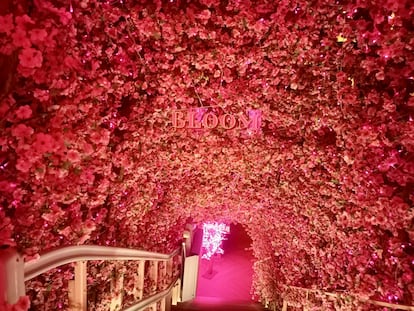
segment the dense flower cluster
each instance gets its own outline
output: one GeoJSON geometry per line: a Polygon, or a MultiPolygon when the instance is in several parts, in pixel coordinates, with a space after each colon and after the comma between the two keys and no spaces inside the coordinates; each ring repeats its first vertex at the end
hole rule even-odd
{"type": "MultiPolygon", "coordinates": [[[[252,237],[255,255],[260,261],[255,267],[255,292],[264,299],[277,301],[287,285],[351,292],[384,301],[410,304],[414,298],[414,24],[414,9],[409,0],[381,0],[370,2],[355,0],[320,1],[224,0],[170,1],[102,0],[9,0],[0,5],[0,77],[3,84],[0,88],[0,245],[16,246],[29,258],[58,246],[84,243],[136,247],[167,252],[175,247],[188,217],[196,221],[236,221],[244,224],[252,237]],[[172,128],[170,116],[174,110],[202,107],[219,116],[225,114],[245,114],[252,109],[261,110],[262,127],[259,132],[220,128],[193,130],[172,128]]],[[[49,301],[51,308],[58,309],[59,299],[49,301]]],[[[59,297],[57,286],[52,297],[59,297]]]]}

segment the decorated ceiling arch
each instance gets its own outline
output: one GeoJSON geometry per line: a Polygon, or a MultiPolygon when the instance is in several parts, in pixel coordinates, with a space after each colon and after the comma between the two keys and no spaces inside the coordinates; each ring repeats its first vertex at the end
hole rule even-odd
{"type": "Polygon", "coordinates": [[[170,1],[94,0],[19,0],[3,2],[0,7],[1,102],[0,171],[0,244],[15,246],[29,258],[58,246],[84,243],[136,247],[165,251],[175,247],[186,221],[228,220],[243,223],[251,235],[257,259],[268,259],[256,266],[255,291],[264,298],[274,299],[286,284],[337,291],[345,290],[384,301],[409,304],[413,300],[414,238],[413,221],[414,181],[414,65],[413,8],[408,1],[298,1],[174,0],[170,1]],[[199,108],[217,115],[248,116],[248,110],[261,111],[260,131],[236,128],[192,129],[175,127],[170,116],[177,111],[187,112],[199,108]]]}

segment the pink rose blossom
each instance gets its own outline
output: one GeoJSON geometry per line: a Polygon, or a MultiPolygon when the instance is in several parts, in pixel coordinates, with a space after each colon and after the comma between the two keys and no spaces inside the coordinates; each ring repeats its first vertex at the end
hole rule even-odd
{"type": "Polygon", "coordinates": [[[7,14],[9,15],[1,16],[0,17],[0,33],[6,33],[8,36],[14,30],[13,15],[11,14],[7,14]]]}
{"type": "Polygon", "coordinates": [[[12,35],[13,43],[13,44],[17,47],[29,48],[31,45],[31,43],[29,39],[25,30],[19,29],[12,35]]]}
{"type": "Polygon", "coordinates": [[[49,100],[50,96],[49,94],[49,90],[45,90],[37,89],[33,92],[34,97],[38,99],[39,101],[44,102],[48,100],[49,100]]]}
{"type": "Polygon", "coordinates": [[[69,55],[67,56],[66,56],[64,60],[64,64],[69,68],[74,69],[78,69],[80,68],[80,64],[78,60],[74,57],[69,55]]]}
{"type": "Polygon", "coordinates": [[[50,152],[54,150],[54,140],[52,136],[48,134],[40,133],[36,134],[35,135],[35,140],[33,146],[37,152],[41,153],[50,152]]]}
{"type": "Polygon", "coordinates": [[[8,100],[2,100],[4,101],[0,102],[0,117],[4,117],[4,116],[9,110],[12,103],[9,103],[8,100]]]}
{"type": "Polygon", "coordinates": [[[42,29],[34,29],[30,31],[30,39],[33,44],[38,44],[42,43],[46,39],[48,34],[46,30],[42,29]]]}
{"type": "Polygon", "coordinates": [[[59,12],[60,21],[63,25],[67,25],[70,21],[72,18],[72,14],[63,9],[62,8],[59,12]]]}
{"type": "Polygon", "coordinates": [[[87,220],[84,224],[83,228],[86,232],[90,233],[95,230],[96,230],[96,225],[93,221],[89,220],[87,220]]]}
{"type": "Polygon", "coordinates": [[[402,281],[406,284],[412,284],[414,277],[413,272],[409,271],[407,271],[407,272],[403,274],[402,279],[402,281]]]}
{"type": "Polygon", "coordinates": [[[107,130],[103,130],[103,129],[98,132],[93,133],[91,136],[91,140],[96,144],[108,145],[110,138],[110,132],[107,130]]]}
{"type": "Polygon", "coordinates": [[[206,9],[207,10],[203,10],[199,15],[197,15],[198,18],[202,20],[207,21],[210,19],[211,15],[211,14],[210,10],[206,9]]]}
{"type": "Polygon", "coordinates": [[[51,223],[56,223],[58,219],[64,215],[64,213],[60,211],[53,211],[51,212],[42,214],[41,218],[51,223]]]}
{"type": "Polygon", "coordinates": [[[60,234],[66,237],[67,238],[69,238],[72,233],[73,233],[73,229],[69,226],[68,226],[63,229],[58,231],[59,233],[60,234]]]}
{"type": "Polygon", "coordinates": [[[32,135],[34,131],[33,128],[30,127],[23,124],[18,124],[17,126],[13,127],[12,131],[12,135],[17,138],[24,138],[28,137],[32,135]]]}
{"type": "Polygon", "coordinates": [[[20,52],[19,57],[20,63],[23,67],[32,68],[40,68],[42,65],[43,59],[42,54],[40,51],[33,48],[25,48],[20,52]]]}
{"type": "Polygon", "coordinates": [[[5,43],[7,44],[0,45],[0,54],[9,55],[10,55],[15,51],[15,47],[10,43],[5,43]]]}
{"type": "Polygon", "coordinates": [[[90,185],[94,185],[93,184],[95,180],[95,176],[92,170],[87,170],[82,173],[81,178],[82,182],[90,185]]]}
{"type": "Polygon", "coordinates": [[[24,120],[25,119],[29,119],[32,115],[32,110],[29,105],[25,105],[20,107],[16,110],[16,114],[17,118],[24,120]]]}
{"type": "Polygon", "coordinates": [[[92,154],[93,154],[94,150],[92,145],[88,143],[87,144],[86,142],[82,145],[83,153],[88,156],[92,154]]]}
{"type": "Polygon", "coordinates": [[[31,162],[26,159],[22,158],[19,158],[17,161],[16,165],[16,169],[24,173],[25,173],[29,172],[32,166],[31,162]]]}
{"type": "Polygon", "coordinates": [[[67,154],[67,160],[73,163],[76,163],[80,162],[80,155],[78,151],[74,150],[70,150],[67,154]]]}
{"type": "Polygon", "coordinates": [[[26,14],[23,15],[17,16],[16,16],[15,20],[17,27],[17,28],[21,28],[23,29],[28,25],[32,25],[36,23],[26,14]]]}

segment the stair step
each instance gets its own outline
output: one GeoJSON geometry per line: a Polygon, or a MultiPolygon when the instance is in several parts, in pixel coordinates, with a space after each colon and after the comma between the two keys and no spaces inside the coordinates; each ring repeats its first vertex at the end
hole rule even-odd
{"type": "Polygon", "coordinates": [[[173,306],[172,311],[231,311],[235,310],[240,311],[263,311],[268,309],[263,307],[260,303],[249,301],[224,301],[219,299],[209,298],[196,298],[198,299],[188,302],[180,303],[176,306],[173,306]]]}

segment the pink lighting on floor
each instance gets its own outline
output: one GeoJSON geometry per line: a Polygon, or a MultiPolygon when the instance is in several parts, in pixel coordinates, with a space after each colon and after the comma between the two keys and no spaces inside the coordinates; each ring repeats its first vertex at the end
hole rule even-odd
{"type": "Polygon", "coordinates": [[[250,248],[252,241],[242,225],[238,224],[234,225],[230,225],[230,232],[226,237],[222,247],[225,252],[224,256],[213,257],[209,260],[204,259],[200,260],[199,275],[197,287],[196,301],[203,301],[207,298],[216,301],[251,301],[252,297],[251,291],[253,271],[253,262],[254,258],[250,248]],[[214,268],[211,277],[206,277],[209,273],[213,260],[214,262],[214,268]]]}

